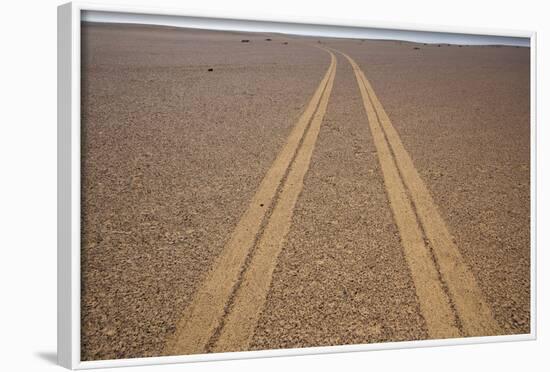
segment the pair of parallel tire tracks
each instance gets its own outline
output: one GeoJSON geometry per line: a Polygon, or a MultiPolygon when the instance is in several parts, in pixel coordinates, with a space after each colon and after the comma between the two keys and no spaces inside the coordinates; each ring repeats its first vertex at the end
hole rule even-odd
{"type": "Polygon", "coordinates": [[[303,186],[303,179],[308,169],[313,151],[327,107],[335,76],[337,60],[333,53],[329,51],[331,59],[329,68],[305,110],[290,134],[286,143],[266,174],[249,205],[202,285],[196,293],[193,301],[186,309],[177,326],[175,334],[168,340],[165,352],[170,355],[246,350],[252,337],[270,285],[272,274],[290,226],[294,207],[303,186]]]}
{"type": "Polygon", "coordinates": [[[411,272],[422,314],[426,322],[429,337],[434,339],[467,336],[482,336],[500,334],[501,330],[484,298],[474,276],[463,259],[429,191],[415,167],[398,134],[364,73],[353,59],[344,53],[340,52],[351,64],[357,80],[381,167],[386,190],[395,221],[399,231],[406,259],[411,272]]]}
{"type": "MultiPolygon", "coordinates": [[[[304,112],[291,132],[284,146],[266,174],[250,203],[214,264],[178,323],[174,335],[166,342],[165,355],[175,355],[247,350],[266,299],[275,266],[291,224],[294,207],[302,189],[303,183],[327,107],[335,78],[337,59],[332,51],[325,49],[331,56],[330,65],[304,112]]],[[[370,128],[378,155],[388,197],[414,283],[422,314],[425,319],[430,339],[500,334],[499,327],[486,303],[474,277],[466,265],[427,188],[421,179],[390,120],[364,74],[352,58],[339,51],[347,59],[353,68],[364,104],[370,128]]]]}

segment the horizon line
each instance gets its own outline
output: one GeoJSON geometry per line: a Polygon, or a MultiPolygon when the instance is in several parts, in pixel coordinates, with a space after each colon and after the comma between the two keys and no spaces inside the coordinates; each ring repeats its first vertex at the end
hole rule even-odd
{"type": "Polygon", "coordinates": [[[530,47],[530,38],[490,35],[485,35],[428,31],[403,30],[376,28],[291,23],[213,18],[129,13],[123,13],[103,11],[82,11],[81,18],[83,22],[97,23],[147,25],[232,32],[267,33],[276,33],[288,35],[315,37],[379,40],[391,40],[418,43],[437,44],[489,46],[509,46],[530,47]]]}

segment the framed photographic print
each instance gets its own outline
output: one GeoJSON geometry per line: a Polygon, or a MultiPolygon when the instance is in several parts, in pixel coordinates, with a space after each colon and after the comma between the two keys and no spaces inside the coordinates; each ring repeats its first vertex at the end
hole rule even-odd
{"type": "Polygon", "coordinates": [[[453,29],[308,19],[247,19],[169,9],[123,7],[74,2],[58,7],[58,353],[60,365],[75,369],[443,345],[535,339],[535,181],[535,32],[453,29]]]}

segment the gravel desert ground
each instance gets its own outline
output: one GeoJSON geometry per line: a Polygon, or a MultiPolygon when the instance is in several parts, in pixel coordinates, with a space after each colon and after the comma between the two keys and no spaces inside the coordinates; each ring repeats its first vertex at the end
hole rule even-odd
{"type": "Polygon", "coordinates": [[[82,23],[82,235],[81,359],[93,360],[228,351],[254,350],[521,333],[530,332],[530,144],[529,49],[504,46],[428,45],[396,41],[337,39],[183,29],[155,26],[82,23]]]}

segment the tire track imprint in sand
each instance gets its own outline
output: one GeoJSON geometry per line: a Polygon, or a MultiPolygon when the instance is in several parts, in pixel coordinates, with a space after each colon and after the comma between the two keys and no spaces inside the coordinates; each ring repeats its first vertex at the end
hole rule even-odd
{"type": "Polygon", "coordinates": [[[347,59],[352,66],[358,83],[378,155],[389,201],[401,238],[402,244],[414,282],[422,313],[426,321],[430,338],[448,338],[464,336],[483,336],[500,334],[502,331],[494,318],[474,277],[464,261],[426,186],[422,180],[402,142],[364,73],[353,59],[344,53],[337,51],[347,59]]]}
{"type": "Polygon", "coordinates": [[[174,335],[166,342],[165,355],[197,354],[212,351],[246,350],[253,334],[260,312],[263,307],[277,259],[290,225],[294,206],[303,186],[303,178],[308,169],[311,157],[330,96],[336,70],[336,58],[332,52],[325,50],[331,57],[330,66],[301,117],[291,132],[284,146],[266,174],[249,205],[222,251],[178,323],[174,335]]]}

